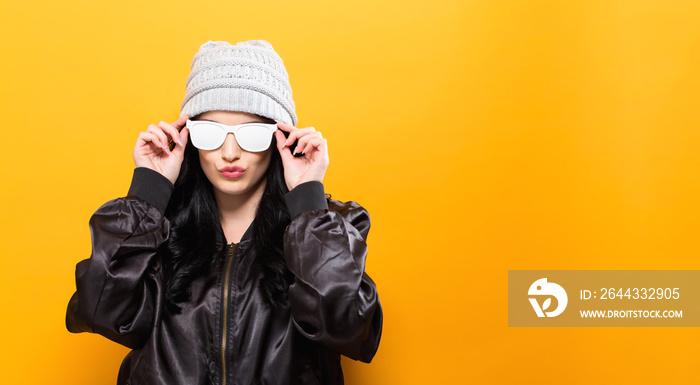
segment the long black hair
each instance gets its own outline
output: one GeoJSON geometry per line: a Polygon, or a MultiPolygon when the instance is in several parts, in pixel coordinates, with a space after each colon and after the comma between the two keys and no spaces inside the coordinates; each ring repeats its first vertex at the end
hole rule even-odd
{"type": "MultiPolygon", "coordinates": [[[[170,311],[179,312],[178,304],[189,299],[191,294],[190,287],[194,279],[207,273],[211,266],[224,257],[227,248],[226,239],[221,226],[216,202],[211,184],[201,168],[198,151],[188,140],[179,176],[165,214],[171,223],[170,238],[161,248],[166,279],[166,302],[170,311]]],[[[284,201],[284,196],[288,191],[285,181],[282,161],[273,138],[271,160],[265,175],[265,188],[252,225],[252,245],[247,252],[254,252],[256,257],[254,266],[264,274],[259,283],[266,302],[276,308],[282,307],[287,298],[286,291],[290,282],[291,274],[285,264],[283,254],[283,238],[284,230],[291,221],[289,212],[284,201]]]]}

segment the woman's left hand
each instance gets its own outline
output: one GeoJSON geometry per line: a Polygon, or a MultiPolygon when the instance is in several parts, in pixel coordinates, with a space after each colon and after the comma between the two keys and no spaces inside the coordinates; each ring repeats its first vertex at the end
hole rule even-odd
{"type": "Polygon", "coordinates": [[[290,191],[295,187],[303,183],[313,181],[322,182],[327,168],[329,164],[329,160],[327,142],[322,136],[320,132],[315,130],[313,127],[297,128],[289,124],[278,122],[277,126],[279,130],[275,132],[277,147],[280,153],[284,169],[284,175],[287,186],[290,191]],[[295,157],[289,147],[297,140],[299,140],[295,149],[295,154],[304,154],[300,157],[295,157]],[[289,136],[286,139],[282,131],[288,132],[289,136]]]}

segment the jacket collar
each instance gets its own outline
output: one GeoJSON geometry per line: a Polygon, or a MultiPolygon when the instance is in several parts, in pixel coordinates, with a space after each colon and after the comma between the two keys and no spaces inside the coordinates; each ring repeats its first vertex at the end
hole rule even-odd
{"type": "MultiPolygon", "coordinates": [[[[251,222],[251,223],[241,238],[240,242],[237,243],[237,245],[242,244],[248,243],[251,239],[252,241],[253,229],[253,222],[251,222]]],[[[224,245],[221,241],[217,241],[217,246],[221,249],[224,245]]],[[[223,230],[221,228],[221,234],[223,234],[223,230]]],[[[232,244],[227,242],[226,245],[229,245],[232,244]]]]}

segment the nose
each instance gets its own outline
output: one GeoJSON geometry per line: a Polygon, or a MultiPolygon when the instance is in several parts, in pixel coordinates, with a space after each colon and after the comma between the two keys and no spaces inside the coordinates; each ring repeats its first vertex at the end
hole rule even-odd
{"type": "Polygon", "coordinates": [[[228,162],[232,162],[239,158],[241,154],[241,150],[235,138],[233,133],[228,133],[226,138],[221,148],[221,157],[228,162]]]}

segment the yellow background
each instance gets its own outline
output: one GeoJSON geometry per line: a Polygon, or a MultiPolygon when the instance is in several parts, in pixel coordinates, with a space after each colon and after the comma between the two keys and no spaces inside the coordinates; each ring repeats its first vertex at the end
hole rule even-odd
{"type": "Polygon", "coordinates": [[[700,124],[700,4],[696,1],[527,0],[437,1],[269,1],[1,1],[0,5],[0,107],[2,112],[0,267],[0,371],[4,384],[112,384],[126,350],[98,335],[70,335],[64,328],[65,307],[74,289],[74,264],[90,255],[88,218],[104,201],[126,194],[133,166],[131,151],[138,133],[152,123],[177,118],[192,55],[206,40],[268,39],[284,59],[290,75],[301,126],[315,125],[329,141],[331,163],[325,187],[337,199],[358,201],[370,211],[373,221],[367,270],[377,283],[385,313],[384,332],[378,355],[370,366],[344,360],[348,384],[569,383],[697,383],[700,333],[696,328],[507,328],[507,269],[699,269],[700,124]]]}

